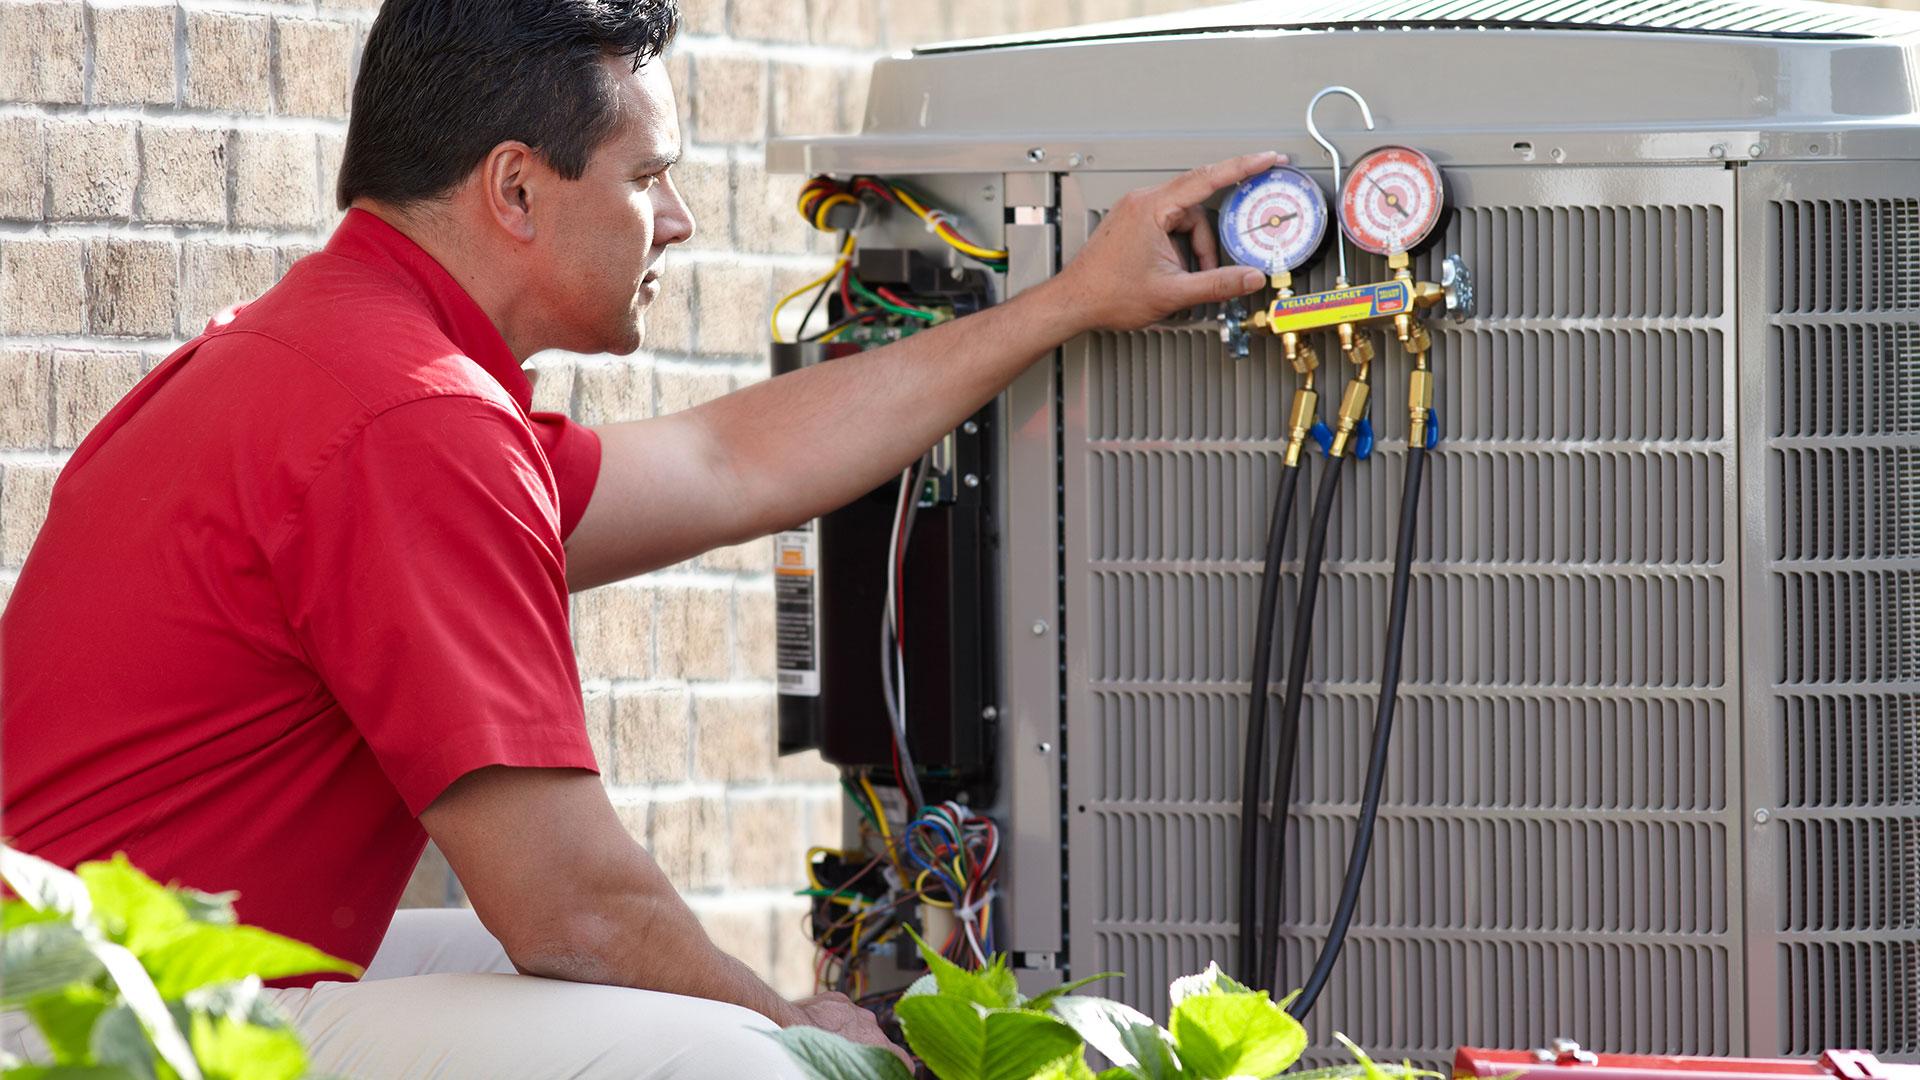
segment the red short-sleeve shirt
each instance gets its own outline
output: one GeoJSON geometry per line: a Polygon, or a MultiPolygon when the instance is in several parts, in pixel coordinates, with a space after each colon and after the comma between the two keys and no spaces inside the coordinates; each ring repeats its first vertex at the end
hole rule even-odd
{"type": "Polygon", "coordinates": [[[20,847],[66,865],[123,851],[155,877],[210,891],[238,889],[240,917],[364,964],[377,948],[426,838],[414,817],[457,777],[488,764],[593,768],[569,634],[562,540],[589,500],[601,457],[597,437],[559,416],[530,414],[530,384],[485,313],[430,256],[377,216],[351,211],[324,251],[299,261],[278,286],[156,367],[89,435],[55,483],[50,513],[0,620],[0,757],[4,757],[4,832],[20,847]]]}

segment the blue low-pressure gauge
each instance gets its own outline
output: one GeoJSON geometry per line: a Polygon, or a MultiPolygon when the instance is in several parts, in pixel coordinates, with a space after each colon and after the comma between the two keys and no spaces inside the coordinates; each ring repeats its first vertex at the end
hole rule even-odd
{"type": "Polygon", "coordinates": [[[1302,170],[1288,166],[1278,166],[1241,182],[1222,204],[1219,216],[1219,231],[1224,251],[1234,262],[1272,274],[1294,270],[1309,260],[1320,247],[1328,227],[1328,200],[1318,184],[1302,170]]]}

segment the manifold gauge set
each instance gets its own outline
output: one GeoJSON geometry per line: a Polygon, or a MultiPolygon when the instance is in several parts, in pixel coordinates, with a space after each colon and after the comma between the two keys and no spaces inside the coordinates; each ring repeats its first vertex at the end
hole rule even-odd
{"type": "Polygon", "coordinates": [[[1388,326],[1409,358],[1407,456],[1376,722],[1360,817],[1346,875],[1327,937],[1299,996],[1287,1007],[1297,1017],[1306,1015],[1327,983],[1357,904],[1381,796],[1408,613],[1411,564],[1424,458],[1439,438],[1428,357],[1433,341],[1418,312],[1442,304],[1459,320],[1473,313],[1471,279],[1457,255],[1444,259],[1439,284],[1414,280],[1411,253],[1437,235],[1446,212],[1445,180],[1430,156],[1410,147],[1390,145],[1372,149],[1344,170],[1339,152],[1315,127],[1314,110],[1327,95],[1345,95],[1358,106],[1369,130],[1375,125],[1364,99],[1346,87],[1330,87],[1315,95],[1307,110],[1306,129],[1333,160],[1337,203],[1333,205],[1311,175],[1287,164],[1241,181],[1218,212],[1221,247],[1235,262],[1267,273],[1273,299],[1251,315],[1235,302],[1221,313],[1221,335],[1231,355],[1248,357],[1253,332],[1278,336],[1283,357],[1300,376],[1289,413],[1290,432],[1274,501],[1256,625],[1244,749],[1240,844],[1240,964],[1243,980],[1270,991],[1291,983],[1280,967],[1279,929],[1286,831],[1282,820],[1291,801],[1322,562],[1343,462],[1369,457],[1374,440],[1368,414],[1374,351],[1371,328],[1388,326]],[[1302,559],[1286,682],[1271,770],[1273,816],[1262,825],[1260,808],[1268,782],[1266,732],[1283,550],[1308,438],[1318,441],[1326,457],[1302,559]],[[1292,273],[1320,253],[1334,208],[1345,242],[1387,260],[1388,280],[1354,285],[1348,278],[1345,243],[1338,243],[1339,271],[1332,290],[1296,296],[1292,273]],[[1334,428],[1319,420],[1318,356],[1307,335],[1330,329],[1353,372],[1342,391],[1334,428]]]}

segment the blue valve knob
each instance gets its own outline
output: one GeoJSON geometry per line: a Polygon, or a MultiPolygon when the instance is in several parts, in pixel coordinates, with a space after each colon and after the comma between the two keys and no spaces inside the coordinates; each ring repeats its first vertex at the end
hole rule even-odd
{"type": "Polygon", "coordinates": [[[1355,453],[1356,460],[1366,460],[1372,454],[1375,444],[1375,435],[1368,418],[1362,417],[1356,428],[1355,453]]]}
{"type": "Polygon", "coordinates": [[[1440,438],[1440,424],[1437,409],[1429,408],[1425,444],[1424,449],[1431,450],[1435,448],[1440,438]]]}
{"type": "Polygon", "coordinates": [[[1317,421],[1308,433],[1319,445],[1323,452],[1323,456],[1330,452],[1334,437],[1332,430],[1322,421],[1317,421]]]}

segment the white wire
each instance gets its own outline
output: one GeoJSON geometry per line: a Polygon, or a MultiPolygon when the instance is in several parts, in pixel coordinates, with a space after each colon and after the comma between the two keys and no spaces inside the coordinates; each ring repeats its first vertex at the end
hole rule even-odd
{"type": "Polygon", "coordinates": [[[900,539],[909,499],[914,497],[913,482],[918,463],[905,469],[901,482],[902,488],[890,531],[886,575],[885,609],[882,622],[882,673],[886,686],[883,695],[889,714],[895,747],[900,758],[900,778],[915,808],[925,806],[916,771],[907,743],[905,723],[906,707],[906,675],[903,649],[895,622],[896,600],[900,586],[897,573],[900,539]]]}

